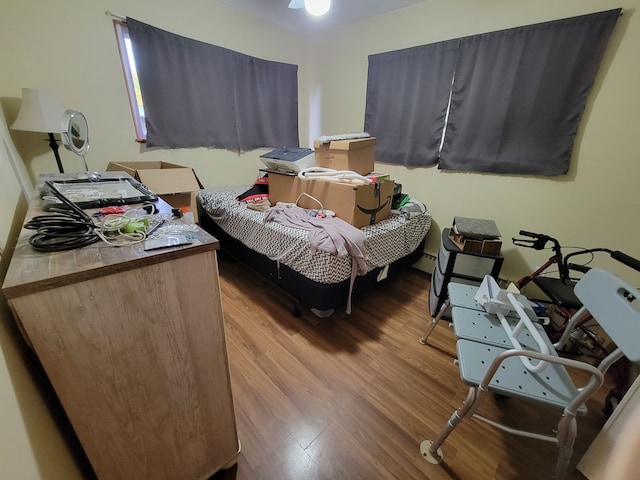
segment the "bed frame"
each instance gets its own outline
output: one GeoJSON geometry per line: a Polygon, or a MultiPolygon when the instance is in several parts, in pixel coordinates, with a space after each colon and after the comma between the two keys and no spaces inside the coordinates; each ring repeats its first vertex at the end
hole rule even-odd
{"type": "MultiPolygon", "coordinates": [[[[200,205],[199,208],[199,224],[220,241],[221,253],[230,256],[268,280],[289,296],[293,300],[292,315],[299,316],[301,307],[307,308],[318,317],[328,317],[337,309],[343,307],[347,304],[350,283],[349,279],[333,284],[324,284],[313,281],[283,264],[278,265],[276,261],[247,247],[241,242],[228,234],[212,220],[200,205]]],[[[365,293],[385,283],[386,279],[392,277],[417,262],[423,254],[425,240],[423,239],[416,249],[408,255],[397,260],[389,265],[387,275],[384,280],[377,280],[383,268],[376,268],[365,275],[356,277],[352,294],[352,300],[365,293]]]]}

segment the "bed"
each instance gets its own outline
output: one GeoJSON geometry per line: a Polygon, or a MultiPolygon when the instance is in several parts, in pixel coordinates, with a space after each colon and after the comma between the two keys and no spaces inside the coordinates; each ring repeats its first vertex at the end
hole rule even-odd
{"type": "MultiPolygon", "coordinates": [[[[385,280],[417,262],[423,254],[425,237],[431,226],[431,214],[424,204],[419,212],[406,212],[392,211],[390,218],[362,228],[366,247],[366,273],[352,278],[352,259],[348,256],[337,256],[324,252],[311,253],[308,231],[265,220],[265,212],[248,208],[247,204],[235,199],[250,187],[245,186],[207,188],[199,191],[197,201],[200,226],[220,240],[221,252],[234,258],[266,278],[292,298],[294,303],[292,312],[299,315],[301,307],[307,308],[318,317],[327,317],[337,309],[345,308],[349,314],[354,300],[363,293],[382,284],[385,280]]],[[[357,303],[353,303],[353,308],[357,308],[357,303]]]]}

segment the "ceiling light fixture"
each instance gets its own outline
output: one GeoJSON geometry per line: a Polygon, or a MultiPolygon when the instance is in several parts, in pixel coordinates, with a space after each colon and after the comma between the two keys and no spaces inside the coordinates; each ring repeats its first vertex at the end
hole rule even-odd
{"type": "Polygon", "coordinates": [[[304,2],[306,10],[312,15],[317,16],[321,16],[325,14],[329,11],[331,4],[331,0],[305,0],[304,2]]]}
{"type": "Polygon", "coordinates": [[[304,7],[308,13],[314,16],[321,16],[327,13],[331,6],[331,0],[291,0],[289,4],[289,8],[294,9],[302,8],[304,7]]]}

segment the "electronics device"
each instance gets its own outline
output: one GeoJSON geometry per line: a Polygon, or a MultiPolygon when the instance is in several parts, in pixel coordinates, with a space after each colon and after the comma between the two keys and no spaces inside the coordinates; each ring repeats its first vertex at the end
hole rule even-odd
{"type": "Polygon", "coordinates": [[[261,160],[269,170],[278,172],[289,173],[298,173],[302,170],[309,167],[315,166],[315,151],[309,148],[295,147],[285,147],[274,150],[260,156],[261,160]]]}
{"type": "Polygon", "coordinates": [[[46,211],[53,207],[65,208],[63,204],[58,198],[50,194],[52,189],[72,202],[82,209],[133,204],[147,202],[154,202],[158,200],[157,195],[153,193],[144,185],[132,178],[124,177],[116,177],[114,178],[103,178],[92,181],[84,179],[55,180],[48,183],[42,195],[44,203],[42,208],[46,211]]]}
{"type": "Polygon", "coordinates": [[[155,239],[146,239],[144,246],[144,250],[147,251],[162,248],[172,247],[177,246],[184,245],[188,245],[193,242],[184,235],[168,235],[163,237],[155,239]]]}

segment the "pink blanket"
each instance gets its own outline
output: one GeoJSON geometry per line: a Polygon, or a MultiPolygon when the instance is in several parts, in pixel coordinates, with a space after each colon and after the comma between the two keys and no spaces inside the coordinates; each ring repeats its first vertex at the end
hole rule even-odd
{"type": "Polygon", "coordinates": [[[343,220],[335,217],[320,218],[311,216],[305,209],[296,206],[282,205],[276,205],[265,212],[265,221],[273,221],[283,225],[308,230],[311,251],[321,250],[339,256],[350,254],[354,262],[355,274],[365,274],[367,270],[365,261],[366,255],[365,235],[362,231],[343,220]]]}

